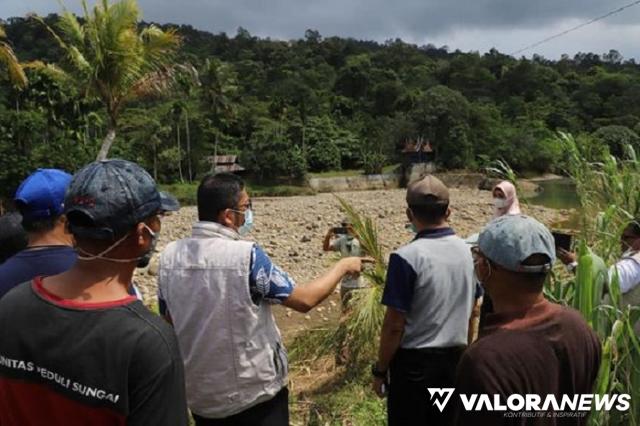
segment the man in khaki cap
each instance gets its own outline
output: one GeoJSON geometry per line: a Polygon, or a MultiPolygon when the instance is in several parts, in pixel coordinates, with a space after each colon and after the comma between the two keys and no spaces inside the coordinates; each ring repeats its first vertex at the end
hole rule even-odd
{"type": "Polygon", "coordinates": [[[469,247],[448,225],[447,220],[450,214],[448,189],[439,179],[429,175],[410,185],[407,191],[407,216],[416,232],[415,240],[391,253],[382,303],[387,307],[381,334],[378,361],[373,365],[374,389],[379,396],[383,397],[388,386],[388,425],[444,425],[448,411],[441,412],[434,404],[429,388],[449,388],[453,386],[457,363],[467,343],[468,326],[474,299],[473,261],[469,247]]]}

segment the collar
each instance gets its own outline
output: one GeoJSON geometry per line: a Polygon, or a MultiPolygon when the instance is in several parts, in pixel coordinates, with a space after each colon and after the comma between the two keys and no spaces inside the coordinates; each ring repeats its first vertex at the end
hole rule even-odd
{"type": "Polygon", "coordinates": [[[428,229],[423,230],[416,234],[414,241],[420,239],[424,238],[431,239],[441,238],[443,237],[455,235],[455,233],[453,229],[449,227],[442,227],[444,228],[428,229]]]}
{"type": "Polygon", "coordinates": [[[86,302],[61,298],[61,297],[50,292],[43,286],[43,277],[36,277],[31,281],[32,290],[41,298],[55,305],[65,308],[77,309],[82,310],[103,309],[114,308],[127,305],[138,300],[136,296],[130,295],[121,299],[103,302],[86,302]]]}
{"type": "Polygon", "coordinates": [[[202,221],[198,221],[193,225],[192,230],[192,237],[199,237],[210,238],[214,237],[233,240],[242,240],[242,238],[237,232],[230,228],[215,222],[202,221]]]}
{"type": "Polygon", "coordinates": [[[623,259],[631,259],[638,260],[640,253],[640,252],[635,250],[630,249],[626,251],[621,255],[622,260],[623,259]]]}
{"type": "Polygon", "coordinates": [[[546,299],[543,300],[533,305],[523,309],[507,312],[491,314],[486,315],[482,329],[480,333],[482,337],[500,330],[514,330],[527,329],[546,320],[558,311],[559,305],[550,302],[546,299]]]}

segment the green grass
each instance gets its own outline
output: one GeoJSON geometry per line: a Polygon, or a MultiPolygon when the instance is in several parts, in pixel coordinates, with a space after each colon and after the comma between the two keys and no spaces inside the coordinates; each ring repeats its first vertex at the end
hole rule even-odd
{"type": "Polygon", "coordinates": [[[182,206],[191,205],[196,205],[197,196],[196,198],[197,190],[197,184],[193,183],[194,184],[184,183],[182,184],[179,183],[175,184],[163,184],[159,185],[160,190],[167,192],[171,194],[179,200],[182,206]]]}
{"type": "MultiPolygon", "coordinates": [[[[316,178],[348,177],[359,176],[364,175],[364,169],[351,169],[349,170],[339,170],[322,172],[314,173],[309,173],[309,177],[316,178]]],[[[393,164],[383,167],[382,174],[387,174],[391,173],[401,165],[398,162],[397,164],[393,164]]]]}
{"type": "MultiPolygon", "coordinates": [[[[259,184],[250,181],[248,184],[248,191],[251,197],[286,196],[312,195],[316,193],[308,186],[280,184],[259,184]]],[[[183,206],[195,205],[197,201],[197,183],[179,183],[175,184],[166,184],[160,185],[160,189],[170,193],[176,197],[183,206]]]]}
{"type": "Polygon", "coordinates": [[[338,375],[329,383],[312,392],[300,397],[293,396],[291,400],[291,410],[292,425],[322,426],[329,425],[341,426],[346,425],[352,425],[383,426],[387,424],[385,401],[376,397],[370,387],[370,375],[367,368],[355,374],[350,373],[351,378],[338,375]]]}
{"type": "Polygon", "coordinates": [[[321,178],[344,177],[360,176],[364,173],[362,169],[353,169],[351,170],[339,170],[322,172],[312,173],[308,173],[309,177],[314,178],[321,178]]]}

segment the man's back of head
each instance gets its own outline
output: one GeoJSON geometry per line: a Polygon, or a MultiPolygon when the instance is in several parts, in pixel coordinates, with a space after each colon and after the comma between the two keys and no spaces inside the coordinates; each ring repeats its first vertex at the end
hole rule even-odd
{"type": "MultiPolygon", "coordinates": [[[[16,206],[20,212],[21,222],[20,226],[24,231],[26,239],[26,245],[22,250],[16,251],[0,266],[0,299],[6,293],[20,284],[33,279],[34,277],[56,275],[69,269],[76,262],[76,254],[72,247],[73,239],[66,227],[66,219],[63,213],[65,192],[71,180],[71,175],[63,171],[55,169],[38,169],[23,181],[16,192],[14,199],[16,206]]],[[[7,250],[9,244],[3,244],[7,250]]]]}
{"type": "Polygon", "coordinates": [[[407,215],[410,221],[418,228],[442,226],[446,221],[449,214],[449,191],[445,184],[434,176],[428,175],[408,185],[406,200],[408,207],[407,215]]]}
{"type": "Polygon", "coordinates": [[[206,176],[201,182],[198,188],[197,195],[198,218],[202,221],[214,222],[218,222],[220,213],[226,209],[233,208],[239,201],[241,193],[246,187],[242,178],[236,175],[229,173],[218,173],[218,174],[206,176]]]}
{"type": "Polygon", "coordinates": [[[72,178],[70,174],[58,169],[39,169],[23,181],[16,192],[14,200],[22,216],[22,225],[29,236],[29,245],[42,245],[57,241],[63,245],[71,245],[72,242],[65,230],[65,224],[63,219],[65,192],[72,178]]]}
{"type": "Polygon", "coordinates": [[[148,233],[151,237],[151,246],[156,242],[156,234],[160,231],[159,214],[164,211],[176,210],[179,204],[170,195],[159,192],[153,179],[143,168],[134,163],[123,160],[106,160],[89,164],[75,174],[65,197],[65,210],[70,230],[77,242],[77,248],[81,255],[79,259],[85,261],[109,261],[115,270],[118,265],[129,264],[130,270],[135,266],[135,262],[146,256],[153,247],[136,247],[135,240],[136,234],[143,235],[148,233]],[[128,251],[129,258],[121,258],[113,255],[117,252],[128,251]]]}
{"type": "Polygon", "coordinates": [[[555,260],[555,245],[553,237],[549,230],[542,224],[534,219],[523,215],[504,215],[490,222],[480,234],[478,242],[476,264],[478,276],[485,286],[492,298],[509,298],[508,302],[518,303],[520,294],[525,298],[529,295],[541,297],[544,281],[555,260]]]}

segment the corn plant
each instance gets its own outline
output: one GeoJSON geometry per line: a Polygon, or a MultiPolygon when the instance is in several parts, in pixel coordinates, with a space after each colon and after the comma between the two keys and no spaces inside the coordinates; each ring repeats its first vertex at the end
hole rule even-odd
{"type": "Polygon", "coordinates": [[[606,153],[597,160],[589,159],[570,135],[561,133],[559,138],[568,153],[568,171],[575,183],[581,206],[582,217],[578,253],[578,267],[575,279],[548,287],[546,293],[555,296],[557,300],[573,307],[581,313],[603,342],[602,362],[598,374],[595,391],[599,394],[624,393],[631,395],[631,408],[628,412],[608,411],[593,412],[589,421],[590,425],[640,425],[640,344],[634,328],[640,318],[640,309],[624,301],[619,288],[617,272],[613,267],[610,273],[603,264],[612,264],[619,258],[620,252],[619,236],[626,225],[638,215],[640,208],[640,164],[633,149],[628,147],[625,159],[618,159],[606,153]]]}

